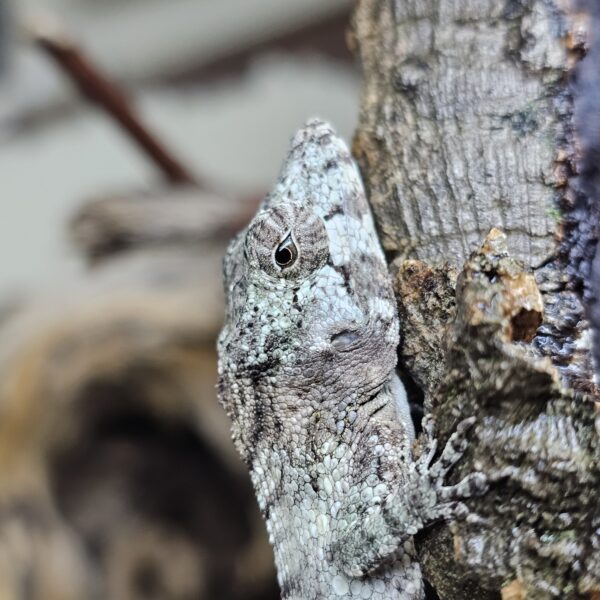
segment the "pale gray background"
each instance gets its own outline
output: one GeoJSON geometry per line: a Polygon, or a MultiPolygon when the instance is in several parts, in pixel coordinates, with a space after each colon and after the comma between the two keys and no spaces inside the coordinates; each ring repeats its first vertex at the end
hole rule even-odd
{"type": "Polygon", "coordinates": [[[195,168],[220,191],[249,195],[269,189],[278,170],[290,135],[308,116],[324,116],[349,140],[356,121],[360,78],[352,63],[310,52],[294,53],[269,51],[258,54],[244,72],[199,85],[171,87],[156,83],[167,74],[212,61],[247,46],[325,18],[351,3],[345,0],[115,0],[1,0],[10,18],[5,43],[5,68],[0,80],[0,301],[66,282],[84,267],[64,234],[64,225],[76,207],[88,198],[112,192],[121,193],[155,186],[160,176],[104,115],[80,101],[67,81],[42,54],[27,43],[25,31],[31,22],[53,24],[57,16],[105,69],[128,85],[145,118],[191,167],[195,168]]]}

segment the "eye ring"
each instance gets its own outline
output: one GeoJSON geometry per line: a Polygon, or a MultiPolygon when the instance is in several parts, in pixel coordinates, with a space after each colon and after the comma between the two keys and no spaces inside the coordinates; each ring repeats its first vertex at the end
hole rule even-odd
{"type": "Polygon", "coordinates": [[[290,231],[275,249],[273,255],[275,262],[279,268],[283,270],[292,266],[296,261],[298,257],[298,250],[290,231]]]}

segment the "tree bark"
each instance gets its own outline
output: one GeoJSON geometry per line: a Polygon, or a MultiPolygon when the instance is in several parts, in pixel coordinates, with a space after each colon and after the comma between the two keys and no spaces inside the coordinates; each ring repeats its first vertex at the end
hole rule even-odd
{"type": "Polygon", "coordinates": [[[585,92],[574,85],[573,73],[587,67],[594,53],[585,58],[590,18],[581,8],[562,0],[360,0],[356,7],[351,38],[364,72],[360,120],[352,149],[361,166],[380,234],[394,274],[402,331],[399,360],[414,397],[434,413],[444,441],[460,418],[477,415],[471,450],[453,477],[457,478],[474,468],[487,472],[492,480],[490,493],[468,504],[475,518],[429,530],[417,538],[425,574],[441,598],[573,598],[600,595],[600,514],[593,490],[600,484],[597,389],[594,383],[590,330],[582,302],[586,269],[590,270],[595,228],[589,211],[583,228],[581,204],[590,205],[578,172],[583,158],[575,121],[576,107],[585,92]]]}

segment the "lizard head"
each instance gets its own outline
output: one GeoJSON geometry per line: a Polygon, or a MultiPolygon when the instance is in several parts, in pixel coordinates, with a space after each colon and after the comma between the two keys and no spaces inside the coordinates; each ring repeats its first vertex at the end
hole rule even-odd
{"type": "Polygon", "coordinates": [[[227,302],[225,323],[218,342],[219,356],[220,398],[233,422],[234,440],[245,459],[250,460],[253,448],[264,434],[278,439],[310,430],[317,418],[321,426],[340,429],[340,415],[348,415],[351,407],[368,401],[381,389],[395,365],[398,328],[395,304],[383,253],[380,247],[358,169],[343,141],[324,122],[312,120],[294,136],[278,182],[248,227],[231,243],[224,261],[225,287],[227,302]]]}

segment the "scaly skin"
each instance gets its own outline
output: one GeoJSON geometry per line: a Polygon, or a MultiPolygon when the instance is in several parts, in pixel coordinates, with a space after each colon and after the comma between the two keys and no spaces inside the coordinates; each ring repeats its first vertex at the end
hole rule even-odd
{"type": "Polygon", "coordinates": [[[416,461],[410,453],[414,435],[403,386],[395,374],[398,324],[392,288],[359,173],[347,149],[327,124],[316,120],[308,123],[294,138],[278,183],[246,230],[231,243],[224,262],[227,314],[219,340],[219,394],[232,423],[233,441],[249,468],[273,547],[283,599],[369,598],[374,599],[424,598],[423,584],[411,537],[430,522],[454,517],[462,498],[485,491],[486,479],[477,472],[455,486],[443,486],[444,476],[466,449],[465,435],[473,420],[461,422],[437,461],[431,465],[436,448],[431,419],[424,420],[425,450],[416,461]]]}

